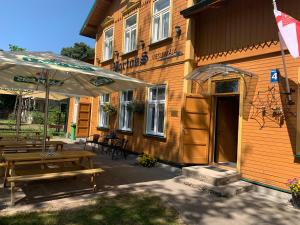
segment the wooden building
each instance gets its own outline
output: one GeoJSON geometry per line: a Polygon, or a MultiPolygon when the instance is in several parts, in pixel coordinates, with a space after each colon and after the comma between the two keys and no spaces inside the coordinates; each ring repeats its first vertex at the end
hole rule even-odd
{"type": "MultiPolygon", "coordinates": [[[[76,121],[78,137],[98,133],[104,133],[111,129],[116,129],[119,135],[129,139],[129,149],[135,152],[145,152],[164,160],[182,164],[200,164],[229,163],[237,169],[245,179],[281,189],[287,189],[285,184],[288,179],[300,176],[300,161],[297,157],[300,153],[300,117],[296,114],[300,109],[300,96],[299,85],[300,61],[294,59],[285,51],[289,86],[292,90],[291,94],[287,94],[287,88],[280,49],[272,2],[268,0],[208,0],[204,1],[180,0],[97,0],[81,30],[82,35],[95,38],[96,42],[95,64],[154,84],[153,87],[142,90],[132,90],[100,96],[94,99],[88,98],[72,99],[70,103],[69,124],[76,121]],[[105,113],[103,109],[113,105],[117,109],[117,113],[105,113]],[[132,112],[132,106],[144,104],[144,111],[132,112]],[[271,74],[280,78],[270,81],[271,74]]],[[[300,20],[300,2],[296,0],[278,0],[278,9],[300,20]]]]}
{"type": "MultiPolygon", "coordinates": [[[[201,1],[182,11],[182,15],[191,20],[194,37],[195,69],[192,75],[196,80],[192,82],[190,91],[192,98],[206,98],[209,109],[210,122],[204,126],[208,129],[204,142],[208,144],[208,162],[234,162],[243,178],[253,181],[283,189],[287,189],[286,180],[300,176],[300,160],[296,155],[300,153],[299,138],[299,114],[297,119],[297,110],[299,113],[300,101],[299,83],[300,61],[292,58],[287,50],[285,59],[287,67],[288,82],[291,89],[291,95],[288,95],[278,34],[278,30],[273,12],[272,1],[262,0],[225,0],[223,1],[201,1]],[[279,81],[271,82],[271,76],[279,76],[279,81]]],[[[277,0],[278,9],[300,20],[300,2],[296,0],[277,0]]],[[[201,112],[196,108],[192,113],[201,112]]],[[[201,131],[203,127],[198,127],[201,131]]]]}

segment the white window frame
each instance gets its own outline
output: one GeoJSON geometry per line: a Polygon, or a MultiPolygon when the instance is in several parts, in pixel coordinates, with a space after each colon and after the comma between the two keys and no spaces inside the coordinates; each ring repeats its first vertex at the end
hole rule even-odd
{"type": "Polygon", "coordinates": [[[124,22],[124,26],[123,43],[123,51],[125,54],[136,50],[137,48],[137,27],[138,17],[137,13],[136,13],[132,15],[127,17],[124,22]],[[133,25],[127,28],[126,25],[127,20],[135,16],[136,18],[136,23],[133,25]],[[132,48],[131,49],[133,40],[132,38],[132,34],[135,30],[136,35],[135,36],[135,46],[132,48]],[[129,33],[129,47],[127,50],[126,47],[126,33],[129,33]]]}
{"type": "Polygon", "coordinates": [[[163,137],[165,134],[166,115],[166,108],[167,90],[167,85],[159,85],[157,86],[148,88],[148,92],[147,109],[146,129],[146,133],[150,135],[161,136],[163,137]],[[163,132],[159,132],[158,129],[158,119],[159,109],[159,105],[163,105],[162,104],[164,105],[164,117],[163,132]],[[151,95],[151,91],[152,89],[156,89],[157,96],[158,98],[158,89],[163,87],[164,89],[165,87],[165,99],[163,100],[153,100],[151,95]],[[150,130],[151,123],[151,119],[149,111],[150,109],[150,105],[154,105],[155,109],[154,124],[154,131],[150,130]]]}
{"type": "Polygon", "coordinates": [[[120,105],[119,122],[119,129],[123,131],[132,131],[133,116],[133,112],[131,112],[127,109],[127,105],[131,103],[133,100],[133,90],[126,90],[121,92],[120,93],[120,105]],[[128,96],[128,92],[132,92],[132,99],[131,101],[127,101],[126,99],[124,102],[122,98],[124,93],[126,93],[126,96],[128,96]],[[130,113],[131,115],[131,122],[128,127],[128,117],[130,113]],[[122,106],[125,106],[125,111],[124,116],[122,113],[122,106]],[[122,124],[123,116],[125,117],[124,122],[125,120],[125,124],[123,127],[122,124]]]}
{"type": "Polygon", "coordinates": [[[170,0],[170,2],[169,6],[155,13],[155,3],[161,1],[165,1],[163,0],[154,0],[153,5],[153,9],[152,7],[153,12],[152,21],[152,33],[151,37],[152,43],[158,42],[162,40],[167,39],[169,36],[170,38],[171,22],[171,1],[173,0],[170,0]],[[168,29],[168,33],[166,37],[163,36],[163,15],[167,14],[168,12],[169,14],[168,29]],[[160,17],[159,29],[158,32],[159,32],[158,39],[156,39],[155,34],[155,24],[154,22],[156,17],[160,17]]]}
{"type": "Polygon", "coordinates": [[[113,53],[114,45],[113,47],[114,33],[114,29],[115,28],[111,27],[104,30],[103,35],[104,40],[103,41],[103,60],[105,61],[109,60],[113,58],[113,53]],[[106,44],[110,44],[108,43],[111,42],[111,46],[112,46],[111,50],[110,55],[106,55],[106,44]],[[110,31],[111,29],[112,31],[112,36],[108,38],[106,38],[106,33],[110,31]]]}
{"type": "Polygon", "coordinates": [[[99,101],[98,118],[98,127],[103,128],[109,128],[109,114],[108,112],[104,112],[103,109],[103,108],[105,104],[109,104],[110,102],[110,98],[109,94],[105,94],[101,94],[99,97],[99,101]],[[107,118],[106,123],[105,125],[104,120],[104,119],[102,118],[106,117],[107,118]],[[106,101],[106,99],[107,95],[108,95],[108,101],[106,101]]]}

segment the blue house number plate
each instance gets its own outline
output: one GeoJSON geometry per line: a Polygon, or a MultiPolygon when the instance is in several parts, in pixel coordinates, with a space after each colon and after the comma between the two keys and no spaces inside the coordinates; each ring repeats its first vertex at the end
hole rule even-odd
{"type": "Polygon", "coordinates": [[[271,69],[270,77],[270,81],[271,83],[275,83],[279,82],[280,72],[278,69],[273,69],[272,71],[271,69]]]}

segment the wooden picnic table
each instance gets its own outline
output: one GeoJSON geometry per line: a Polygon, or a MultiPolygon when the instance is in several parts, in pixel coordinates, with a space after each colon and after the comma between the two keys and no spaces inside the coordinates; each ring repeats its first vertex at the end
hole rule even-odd
{"type": "MultiPolygon", "coordinates": [[[[11,151],[24,150],[29,149],[31,147],[38,148],[36,147],[41,148],[43,144],[43,142],[39,140],[38,141],[36,140],[24,140],[20,141],[0,141],[0,153],[1,151],[1,150],[6,149],[6,151],[13,150],[11,151]]],[[[55,149],[57,152],[60,148],[61,152],[63,150],[63,146],[68,143],[62,141],[47,141],[46,144],[47,147],[54,146],[55,146],[55,149]]]]}
{"type": "MultiPolygon", "coordinates": [[[[63,177],[67,177],[74,176],[82,174],[93,174],[92,180],[95,182],[95,178],[94,175],[103,171],[100,169],[93,169],[93,165],[92,158],[96,156],[96,154],[88,151],[64,151],[60,152],[55,152],[51,153],[43,152],[19,153],[4,153],[3,157],[6,164],[6,168],[4,180],[4,188],[8,180],[11,184],[11,201],[13,205],[15,201],[14,192],[15,182],[20,181],[24,181],[41,180],[58,178],[63,177]],[[56,173],[44,171],[42,166],[40,170],[35,171],[35,173],[25,176],[21,176],[16,173],[16,166],[21,165],[28,165],[30,166],[38,164],[44,165],[48,163],[54,164],[57,163],[65,163],[68,162],[77,162],[81,167],[81,169],[74,171],[62,170],[64,171],[56,173]],[[82,165],[84,158],[88,160],[88,169],[82,165]]],[[[95,184],[94,182],[94,187],[96,187],[95,184]]]]}

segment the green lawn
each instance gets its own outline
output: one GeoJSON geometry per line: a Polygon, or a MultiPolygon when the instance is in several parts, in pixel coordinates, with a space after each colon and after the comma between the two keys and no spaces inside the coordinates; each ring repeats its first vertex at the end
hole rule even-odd
{"type": "Polygon", "coordinates": [[[0,224],[3,225],[99,225],[103,224],[107,225],[111,224],[116,225],[173,225],[180,224],[178,214],[175,210],[165,206],[162,202],[159,197],[155,197],[147,195],[121,195],[111,198],[102,198],[98,199],[96,204],[88,206],[77,208],[73,210],[69,210],[52,212],[39,212],[20,214],[14,216],[0,217],[0,224]]]}

